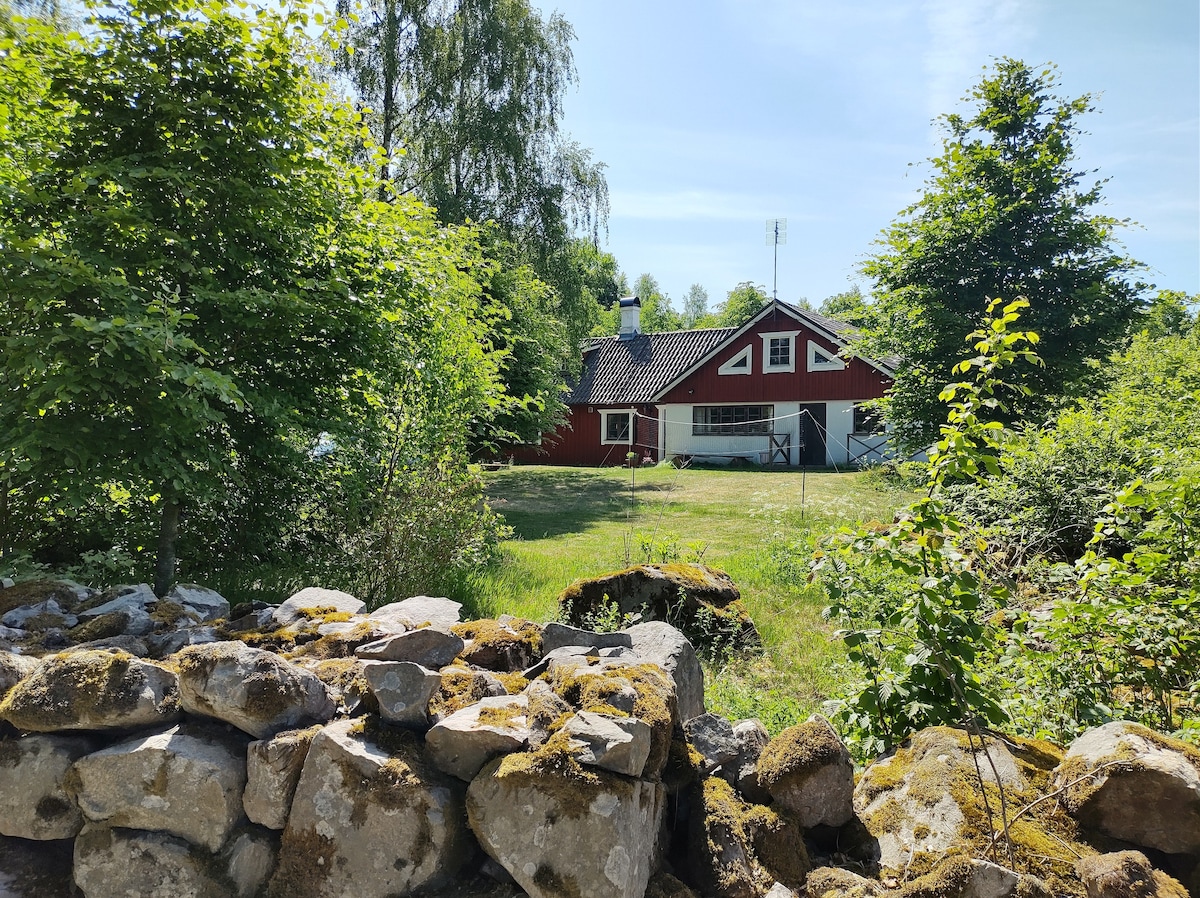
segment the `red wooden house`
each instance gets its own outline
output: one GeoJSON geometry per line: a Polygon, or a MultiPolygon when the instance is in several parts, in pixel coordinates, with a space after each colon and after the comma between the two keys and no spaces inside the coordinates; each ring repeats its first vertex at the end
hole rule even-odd
{"type": "Polygon", "coordinates": [[[568,425],[544,437],[537,450],[517,453],[523,460],[576,465],[625,464],[628,452],[656,461],[671,457],[743,458],[762,463],[817,466],[856,464],[885,457],[889,452],[887,435],[877,431],[876,418],[862,403],[884,396],[893,370],[885,364],[856,357],[845,351],[853,327],[775,300],[743,326],[646,334],[639,327],[640,300],[636,297],[621,300],[621,331],[617,336],[593,339],[584,348],[582,375],[567,399],[569,410],[568,425]]]}

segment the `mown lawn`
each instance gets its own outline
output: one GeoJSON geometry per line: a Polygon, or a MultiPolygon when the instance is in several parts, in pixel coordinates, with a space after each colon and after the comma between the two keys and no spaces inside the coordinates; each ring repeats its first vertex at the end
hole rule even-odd
{"type": "Polygon", "coordinates": [[[844,524],[862,520],[890,520],[895,510],[912,499],[875,475],[859,473],[808,473],[745,469],[681,470],[668,467],[595,469],[527,466],[487,474],[490,500],[514,531],[514,538],[503,544],[501,562],[472,576],[467,589],[475,614],[495,615],[506,612],[541,621],[555,618],[557,594],[573,581],[648,560],[701,560],[731,573],[767,647],[764,654],[708,664],[708,707],[733,718],[758,716],[773,733],[815,712],[836,686],[841,647],[829,641],[830,628],[821,618],[823,591],[807,581],[807,560],[815,541],[844,524]]]}

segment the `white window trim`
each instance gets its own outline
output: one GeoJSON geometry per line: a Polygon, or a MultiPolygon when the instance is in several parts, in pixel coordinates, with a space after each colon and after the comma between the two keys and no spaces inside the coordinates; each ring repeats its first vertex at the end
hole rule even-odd
{"type": "Polygon", "coordinates": [[[748,375],[753,373],[753,344],[750,344],[718,368],[718,375],[748,375]],[[743,365],[737,364],[744,361],[743,365]]]}
{"type": "Polygon", "coordinates": [[[635,421],[634,416],[634,409],[606,409],[601,411],[601,426],[600,433],[602,445],[633,445],[635,421]],[[607,438],[608,430],[607,422],[609,417],[618,415],[627,417],[629,422],[628,439],[622,440],[611,440],[607,438]]]}
{"type": "Polygon", "coordinates": [[[796,369],[796,338],[800,331],[793,331],[764,333],[760,335],[763,341],[763,373],[794,373],[796,369]],[[785,365],[770,365],[770,343],[771,339],[787,339],[789,343],[789,363],[785,365]]]}
{"type": "Polygon", "coordinates": [[[829,350],[810,339],[807,343],[807,372],[844,370],[847,366],[844,360],[829,350]],[[815,356],[818,352],[828,360],[826,361],[818,361],[815,356]]]}

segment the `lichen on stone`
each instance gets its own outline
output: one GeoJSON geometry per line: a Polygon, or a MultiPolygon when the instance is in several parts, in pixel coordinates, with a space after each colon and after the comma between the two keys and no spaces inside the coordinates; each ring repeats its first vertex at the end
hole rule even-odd
{"type": "Polygon", "coordinates": [[[491,670],[507,672],[520,671],[534,664],[541,656],[541,626],[531,621],[519,618],[514,618],[504,623],[491,619],[483,619],[456,624],[450,628],[452,632],[468,643],[459,657],[463,662],[491,670]]]}
{"type": "MultiPolygon", "coordinates": [[[[860,781],[855,801],[871,834],[898,833],[915,819],[906,803],[916,803],[930,809],[949,796],[964,816],[954,843],[955,849],[977,857],[1007,858],[1007,842],[1003,834],[1005,813],[1011,820],[1019,810],[1048,792],[1052,772],[1061,759],[1061,749],[1044,742],[1013,737],[986,736],[989,751],[1004,749],[1016,764],[1001,789],[977,738],[972,739],[964,730],[935,726],[898,745],[893,756],[868,768],[860,781]],[[861,809],[886,794],[887,798],[868,813],[861,809]],[[973,750],[984,782],[976,772],[973,750]]],[[[1015,856],[1024,859],[1024,870],[1047,881],[1055,895],[1083,895],[1073,869],[1077,857],[1095,852],[1082,842],[1076,823],[1054,802],[1042,802],[1006,828],[1015,856]]],[[[920,876],[933,871],[943,852],[915,850],[907,867],[909,875],[920,876]]]]}
{"type": "Polygon", "coordinates": [[[632,686],[636,696],[629,715],[651,726],[651,749],[644,769],[654,776],[666,764],[677,716],[674,686],[668,675],[655,665],[643,664],[621,667],[603,668],[562,666],[543,675],[556,693],[576,710],[610,714],[617,709],[609,702],[632,686]]]}

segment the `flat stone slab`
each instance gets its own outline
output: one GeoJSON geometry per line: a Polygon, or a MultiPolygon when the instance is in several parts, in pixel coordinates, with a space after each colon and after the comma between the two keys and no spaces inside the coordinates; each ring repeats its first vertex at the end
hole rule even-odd
{"type": "Polygon", "coordinates": [[[451,663],[465,647],[465,641],[455,634],[431,627],[426,627],[382,638],[360,646],[354,651],[357,657],[368,660],[412,662],[434,670],[439,669],[451,663]]]}
{"type": "Polygon", "coordinates": [[[416,596],[382,606],[369,613],[371,617],[379,619],[395,619],[411,629],[428,626],[446,630],[461,622],[460,615],[462,604],[444,597],[416,596]]]}
{"type": "Polygon", "coordinates": [[[575,627],[558,622],[549,622],[543,625],[542,636],[542,652],[547,653],[564,646],[582,646],[596,648],[632,647],[632,640],[629,634],[620,632],[608,633],[600,633],[575,627]]]}
{"type": "Polygon", "coordinates": [[[355,614],[365,607],[365,603],[351,595],[343,592],[316,587],[309,587],[294,594],[278,606],[273,613],[273,620],[280,626],[286,626],[306,618],[306,612],[313,612],[317,609],[324,609],[328,612],[342,612],[355,614]]]}
{"type": "Polygon", "coordinates": [[[435,725],[426,735],[426,744],[431,758],[439,769],[466,782],[471,781],[489,760],[499,755],[520,751],[529,744],[531,733],[528,717],[528,696],[522,695],[485,698],[450,715],[435,725]]]}

